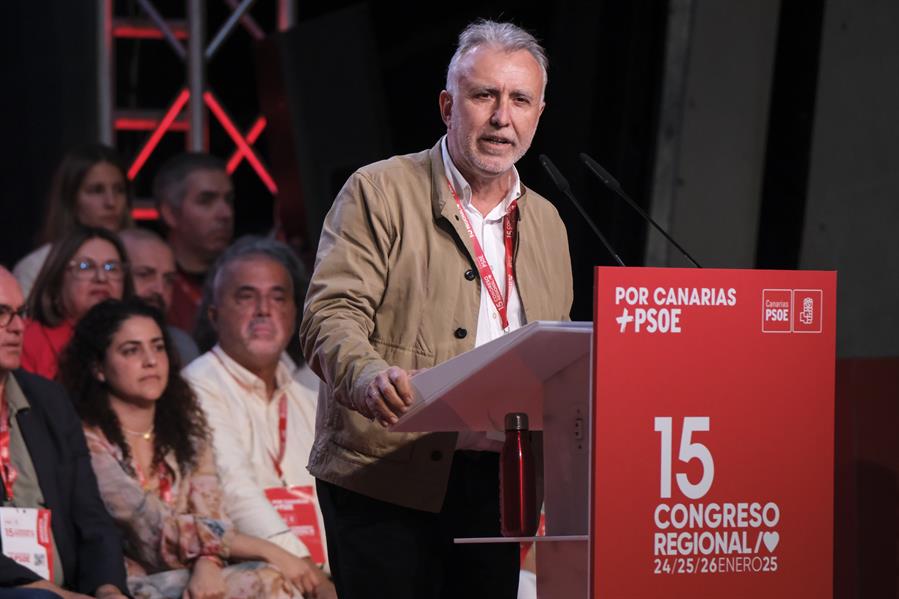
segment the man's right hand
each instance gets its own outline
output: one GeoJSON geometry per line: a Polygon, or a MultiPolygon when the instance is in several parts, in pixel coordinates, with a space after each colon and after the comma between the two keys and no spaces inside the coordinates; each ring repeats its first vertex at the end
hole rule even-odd
{"type": "Polygon", "coordinates": [[[359,412],[385,427],[396,423],[400,417],[407,411],[414,399],[410,378],[412,374],[396,366],[392,366],[376,375],[372,382],[367,386],[359,412]]]}

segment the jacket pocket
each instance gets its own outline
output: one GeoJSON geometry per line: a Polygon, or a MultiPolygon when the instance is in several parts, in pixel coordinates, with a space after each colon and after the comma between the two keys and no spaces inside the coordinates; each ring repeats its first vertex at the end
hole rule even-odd
{"type": "Polygon", "coordinates": [[[333,429],[332,443],[354,454],[362,461],[386,460],[405,463],[411,460],[415,441],[422,433],[389,433],[378,424],[368,420],[356,412],[345,409],[341,406],[337,411],[333,429]]]}

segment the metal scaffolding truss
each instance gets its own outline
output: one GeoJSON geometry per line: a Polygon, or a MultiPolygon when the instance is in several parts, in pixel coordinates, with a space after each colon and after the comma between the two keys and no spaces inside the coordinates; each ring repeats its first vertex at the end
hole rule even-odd
{"type": "MultiPolygon", "coordinates": [[[[186,132],[188,151],[209,151],[208,118],[210,112],[234,143],[235,149],[227,162],[228,173],[232,173],[243,160],[247,161],[270,192],[276,194],[277,186],[264,162],[253,147],[266,126],[265,118],[259,115],[245,133],[241,132],[206,78],[207,66],[227,38],[241,25],[256,40],[265,38],[266,32],[249,13],[256,0],[222,0],[231,9],[228,17],[207,43],[206,28],[206,0],[185,0],[185,20],[165,19],[150,0],[136,0],[143,14],[142,18],[121,18],[114,14],[114,0],[97,0],[98,40],[98,92],[99,138],[104,143],[115,146],[120,131],[145,131],[147,136],[136,155],[129,158],[128,178],[134,180],[165,134],[170,131],[186,132]],[[158,110],[128,109],[116,105],[115,78],[117,39],[155,39],[168,44],[184,66],[187,85],[179,91],[169,105],[158,110]]],[[[276,31],[283,31],[295,23],[295,0],[274,0],[277,4],[276,31]]],[[[140,219],[154,219],[158,216],[152,207],[136,206],[134,217],[140,219]]]]}

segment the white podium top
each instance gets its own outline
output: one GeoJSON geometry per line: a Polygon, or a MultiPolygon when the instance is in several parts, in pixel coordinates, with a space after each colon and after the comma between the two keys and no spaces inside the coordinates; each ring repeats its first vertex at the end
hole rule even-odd
{"type": "Polygon", "coordinates": [[[504,415],[511,412],[526,412],[529,416],[531,430],[541,430],[543,426],[543,382],[591,350],[593,322],[566,322],[534,321],[519,329],[416,375],[411,379],[416,398],[412,408],[389,430],[399,432],[504,431],[504,415]]]}

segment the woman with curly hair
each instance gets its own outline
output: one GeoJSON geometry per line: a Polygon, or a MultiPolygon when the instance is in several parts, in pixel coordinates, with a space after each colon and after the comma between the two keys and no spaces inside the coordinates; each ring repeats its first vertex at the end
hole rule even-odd
{"type": "Polygon", "coordinates": [[[161,313],[137,300],[123,301],[108,300],[93,307],[79,322],[60,362],[60,379],[77,402],[100,491],[109,512],[123,532],[129,588],[134,597],[203,599],[291,597],[314,592],[315,581],[300,573],[294,557],[273,543],[237,532],[226,518],[204,416],[191,390],[178,373],[177,359],[170,347],[161,313]]]}

